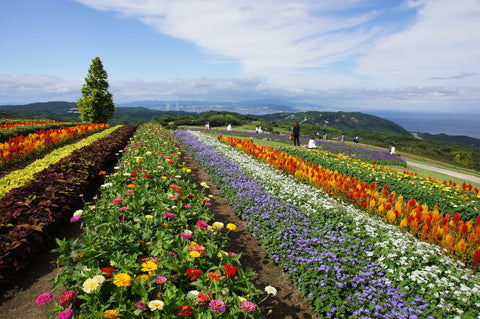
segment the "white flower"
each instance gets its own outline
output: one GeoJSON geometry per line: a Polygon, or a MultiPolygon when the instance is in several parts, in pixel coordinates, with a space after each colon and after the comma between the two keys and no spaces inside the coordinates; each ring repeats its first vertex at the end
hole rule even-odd
{"type": "Polygon", "coordinates": [[[162,310],[164,306],[164,302],[160,300],[153,300],[148,303],[148,307],[149,307],[151,311],[160,310],[162,310]]]}
{"type": "Polygon", "coordinates": [[[221,294],[222,296],[226,296],[229,295],[230,290],[228,290],[230,289],[226,287],[221,290],[221,294]]]}
{"type": "Polygon", "coordinates": [[[73,216],[78,217],[76,216],[80,217],[83,213],[85,211],[81,210],[78,210],[74,212],[73,216]]]}
{"type": "Polygon", "coordinates": [[[271,286],[266,286],[265,288],[265,292],[268,294],[270,294],[274,296],[278,295],[277,294],[277,292],[276,288],[275,288],[271,286]]]}
{"type": "Polygon", "coordinates": [[[187,299],[191,298],[195,298],[199,295],[199,291],[195,290],[191,290],[193,291],[189,291],[186,296],[187,299]]]}
{"type": "Polygon", "coordinates": [[[200,185],[205,188],[209,188],[209,187],[206,182],[201,182],[200,185]]]}

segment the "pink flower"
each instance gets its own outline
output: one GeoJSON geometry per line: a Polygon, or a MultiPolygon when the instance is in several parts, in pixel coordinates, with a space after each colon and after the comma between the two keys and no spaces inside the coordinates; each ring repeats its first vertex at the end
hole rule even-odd
{"type": "Polygon", "coordinates": [[[220,313],[226,310],[226,306],[224,302],[223,301],[218,299],[213,299],[209,304],[210,309],[213,311],[220,313]]]}
{"type": "Polygon", "coordinates": [[[74,313],[73,309],[69,309],[71,308],[67,309],[63,311],[58,314],[58,319],[70,319],[74,314],[74,313]]]}
{"type": "Polygon", "coordinates": [[[80,220],[80,216],[74,216],[70,218],[70,222],[73,223],[74,223],[80,220]]]}
{"type": "Polygon", "coordinates": [[[255,311],[256,307],[257,306],[253,303],[248,301],[244,301],[241,305],[241,309],[246,311],[248,312],[255,311]]]}
{"type": "Polygon", "coordinates": [[[204,222],[206,221],[200,220],[196,222],[197,227],[198,227],[202,229],[207,229],[208,227],[208,223],[204,222]]]}
{"type": "Polygon", "coordinates": [[[113,201],[114,204],[122,203],[123,201],[123,199],[121,198],[117,198],[113,199],[113,201]]]}
{"type": "Polygon", "coordinates": [[[121,207],[120,210],[125,211],[129,210],[128,209],[128,207],[121,207]]]}
{"type": "Polygon", "coordinates": [[[129,189],[125,191],[130,194],[135,192],[133,191],[135,190],[129,189]]]}
{"type": "Polygon", "coordinates": [[[157,276],[159,277],[156,277],[155,283],[158,284],[164,284],[167,280],[167,278],[162,276],[157,276]]]}
{"type": "Polygon", "coordinates": [[[38,296],[36,300],[37,305],[41,305],[46,303],[52,299],[53,298],[53,294],[49,292],[45,292],[38,296]]]}
{"type": "Polygon", "coordinates": [[[169,212],[165,212],[164,215],[164,216],[167,220],[171,220],[174,219],[175,215],[173,213],[169,212]]]}
{"type": "Polygon", "coordinates": [[[191,205],[184,205],[183,207],[187,209],[190,209],[191,207],[191,205]]]}
{"type": "Polygon", "coordinates": [[[188,233],[181,233],[181,237],[186,239],[188,240],[192,238],[192,234],[188,233]]]}

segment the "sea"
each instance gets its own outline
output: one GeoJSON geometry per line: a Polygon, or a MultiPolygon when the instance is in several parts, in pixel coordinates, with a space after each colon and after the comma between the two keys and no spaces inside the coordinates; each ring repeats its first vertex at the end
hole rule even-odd
{"type": "Polygon", "coordinates": [[[372,111],[367,113],[389,120],[399,125],[410,132],[418,132],[434,134],[439,134],[443,133],[449,135],[458,136],[462,135],[480,139],[480,113],[435,113],[413,112],[372,111]]]}

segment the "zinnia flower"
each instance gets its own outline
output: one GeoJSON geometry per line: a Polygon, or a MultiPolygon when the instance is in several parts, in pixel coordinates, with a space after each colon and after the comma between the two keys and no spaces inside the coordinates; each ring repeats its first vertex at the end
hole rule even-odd
{"type": "Polygon", "coordinates": [[[256,305],[253,303],[248,301],[244,301],[241,305],[241,309],[248,312],[255,311],[256,309],[256,305]]]}
{"type": "Polygon", "coordinates": [[[190,280],[193,281],[198,278],[200,278],[201,270],[196,268],[188,268],[186,272],[187,276],[190,277],[190,280]]]}
{"type": "Polygon", "coordinates": [[[192,307],[189,305],[182,305],[178,310],[178,314],[179,316],[183,316],[188,318],[193,312],[192,307]]]}
{"type": "Polygon", "coordinates": [[[60,319],[70,319],[74,314],[74,313],[73,309],[69,309],[71,308],[67,309],[59,313],[57,318],[60,319]]]}
{"type": "Polygon", "coordinates": [[[115,269],[108,267],[104,267],[103,269],[102,267],[102,272],[106,273],[103,275],[107,278],[111,277],[112,276],[112,272],[116,270],[115,269]]]}
{"type": "Polygon", "coordinates": [[[148,307],[149,307],[151,311],[160,310],[162,310],[164,306],[164,302],[160,300],[153,300],[149,302],[148,307]]]}
{"type": "Polygon", "coordinates": [[[41,305],[46,303],[52,299],[53,298],[53,294],[49,292],[45,292],[38,296],[36,300],[37,305],[41,305]]]}
{"type": "Polygon", "coordinates": [[[207,229],[208,227],[208,223],[204,222],[206,221],[200,220],[196,222],[197,227],[198,227],[202,229],[207,229]]]}
{"type": "Polygon", "coordinates": [[[147,309],[147,305],[141,301],[139,301],[135,303],[135,306],[136,308],[141,310],[142,311],[146,311],[147,309]]]}
{"type": "Polygon", "coordinates": [[[123,201],[123,199],[121,198],[117,198],[113,199],[113,201],[114,204],[122,203],[123,201]]]}
{"type": "Polygon", "coordinates": [[[201,254],[197,251],[192,251],[188,254],[193,258],[197,258],[201,257],[201,254]]]}
{"type": "Polygon", "coordinates": [[[238,228],[237,227],[235,224],[229,223],[226,225],[226,228],[232,231],[234,231],[238,228]]]}
{"type": "Polygon", "coordinates": [[[224,265],[225,270],[226,268],[227,273],[227,277],[231,278],[232,277],[236,275],[237,273],[237,268],[234,266],[230,264],[225,264],[227,265],[224,265]]]}
{"type": "Polygon", "coordinates": [[[224,311],[225,311],[226,307],[225,303],[221,300],[217,299],[213,300],[209,303],[210,310],[220,313],[224,311]]]}
{"type": "Polygon", "coordinates": [[[274,296],[278,295],[277,294],[277,292],[276,288],[275,288],[271,286],[266,286],[265,288],[265,292],[268,294],[270,294],[274,296]]]}
{"type": "Polygon", "coordinates": [[[173,213],[169,212],[165,212],[164,215],[164,216],[167,220],[171,220],[174,219],[175,215],[173,213]]]}
{"type": "Polygon", "coordinates": [[[167,282],[167,278],[162,276],[157,276],[159,277],[156,277],[155,283],[158,284],[165,284],[163,283],[167,282]]]}
{"type": "Polygon", "coordinates": [[[107,310],[103,313],[102,318],[111,319],[118,319],[120,318],[119,313],[119,311],[115,310],[107,310]]]}
{"type": "Polygon", "coordinates": [[[131,277],[131,276],[125,273],[119,273],[114,277],[114,281],[112,282],[118,287],[127,287],[131,285],[132,278],[131,277]]]}
{"type": "Polygon", "coordinates": [[[220,274],[219,274],[216,272],[209,272],[208,277],[209,278],[212,280],[214,280],[218,282],[220,279],[220,274]]]}
{"type": "Polygon", "coordinates": [[[71,305],[72,306],[74,306],[78,301],[77,294],[78,293],[72,290],[67,290],[69,291],[65,291],[60,297],[60,303],[61,307],[65,308],[71,305]]]}
{"type": "MultiPolygon", "coordinates": [[[[102,285],[103,281],[99,280],[98,276],[93,277],[95,278],[89,278],[83,283],[82,287],[83,291],[87,293],[87,294],[100,290],[100,289],[102,285]]],[[[104,281],[106,279],[102,276],[99,277],[102,277],[104,281]]]]}
{"type": "Polygon", "coordinates": [[[224,223],[220,222],[214,222],[212,225],[213,229],[217,230],[218,231],[222,230],[224,226],[224,223]]]}
{"type": "Polygon", "coordinates": [[[158,265],[155,262],[151,261],[147,261],[142,264],[142,271],[147,272],[150,274],[154,272],[158,269],[158,265]]]}
{"type": "Polygon", "coordinates": [[[74,216],[70,218],[70,222],[73,223],[74,223],[80,220],[81,219],[80,216],[74,216]]]}

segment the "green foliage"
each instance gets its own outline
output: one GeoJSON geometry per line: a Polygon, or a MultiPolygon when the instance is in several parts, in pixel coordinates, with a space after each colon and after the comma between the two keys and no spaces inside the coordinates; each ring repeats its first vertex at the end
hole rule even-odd
{"type": "Polygon", "coordinates": [[[113,117],[115,110],[112,95],[108,90],[109,86],[107,79],[108,76],[99,57],[93,59],[83,86],[81,90],[83,98],[80,98],[77,103],[81,114],[80,119],[85,123],[108,123],[108,120],[113,117]]]}

